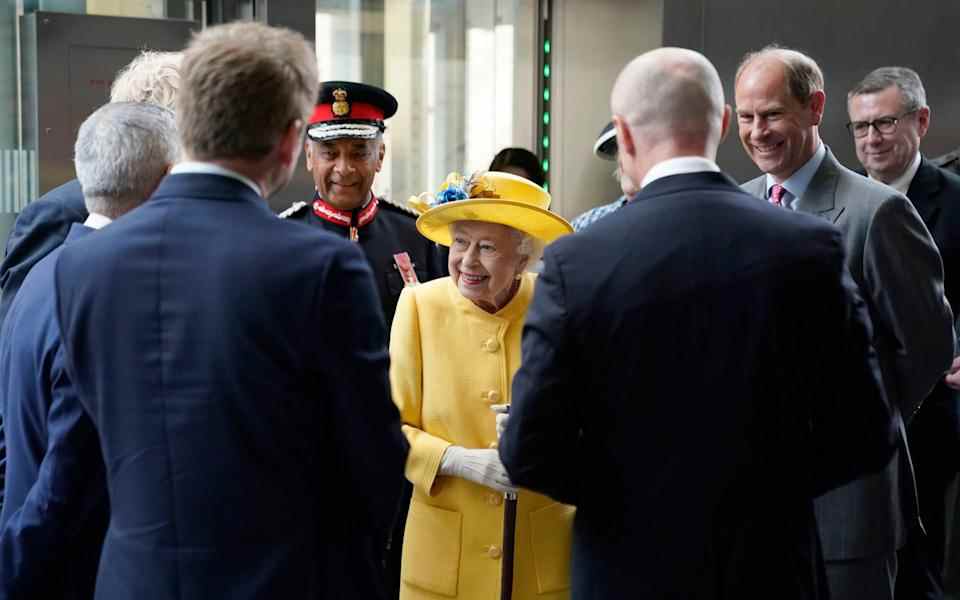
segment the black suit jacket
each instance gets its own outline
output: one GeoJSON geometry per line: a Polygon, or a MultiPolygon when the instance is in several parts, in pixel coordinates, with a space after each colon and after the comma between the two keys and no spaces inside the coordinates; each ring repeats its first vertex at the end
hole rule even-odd
{"type": "MultiPolygon", "coordinates": [[[[913,204],[936,242],[943,262],[945,294],[955,314],[960,306],[960,176],[939,167],[924,157],[908,189],[907,196],[913,204]]],[[[928,432],[932,435],[937,435],[951,448],[956,448],[960,438],[960,394],[940,381],[922,407],[925,422],[937,428],[937,433],[928,432]],[[934,413],[938,416],[932,419],[926,418],[934,413]]],[[[953,465],[960,464],[960,459],[955,452],[945,452],[943,457],[945,461],[953,457],[953,465]]]]}
{"type": "Polygon", "coordinates": [[[932,159],[933,164],[942,168],[960,175],[960,149],[955,150],[942,156],[932,159]]]}
{"type": "Polygon", "coordinates": [[[397,505],[408,446],[400,430],[399,412],[390,399],[385,329],[368,264],[356,246],[307,227],[293,226],[276,218],[263,199],[240,181],[218,175],[178,174],[167,176],[149,201],[96,234],[65,246],[55,269],[59,321],[70,377],[97,430],[107,471],[111,516],[101,555],[96,594],[97,600],[195,598],[378,598],[376,560],[397,505]]]}
{"type": "Polygon", "coordinates": [[[615,215],[548,247],[524,332],[522,365],[514,379],[512,411],[499,451],[513,482],[576,505],[572,578],[574,598],[753,598],[770,596],[793,599],[822,598],[823,584],[813,505],[813,496],[887,463],[897,438],[898,412],[884,397],[865,307],[844,269],[841,233],[824,221],[759,203],[720,173],[698,173],[657,179],[615,215]]]}
{"type": "MultiPolygon", "coordinates": [[[[389,331],[400,295],[405,285],[402,277],[394,261],[394,254],[404,252],[408,253],[419,281],[422,283],[448,275],[446,250],[421,235],[416,228],[416,215],[381,198],[378,211],[373,220],[359,229],[358,245],[365,255],[372,270],[389,335],[389,331]]],[[[349,239],[349,228],[320,218],[314,212],[310,203],[296,203],[292,209],[281,214],[283,218],[319,228],[344,239],[349,239]]]]}

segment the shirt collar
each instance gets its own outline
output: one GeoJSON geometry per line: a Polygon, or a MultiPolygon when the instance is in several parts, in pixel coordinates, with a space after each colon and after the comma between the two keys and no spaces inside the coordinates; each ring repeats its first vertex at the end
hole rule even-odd
{"type": "Polygon", "coordinates": [[[113,222],[113,220],[107,216],[97,213],[90,213],[83,224],[88,227],[98,230],[113,222]]]}
{"type": "Polygon", "coordinates": [[[241,174],[216,164],[208,162],[196,161],[187,161],[176,164],[171,170],[169,174],[195,173],[219,175],[235,179],[243,183],[249,187],[259,196],[263,196],[258,185],[251,179],[241,174]]]}
{"type": "Polygon", "coordinates": [[[719,172],[720,170],[714,161],[701,156],[683,156],[669,159],[656,164],[649,170],[641,182],[640,187],[642,189],[654,181],[668,176],[700,172],[719,172]]]}
{"type": "Polygon", "coordinates": [[[902,174],[887,185],[895,189],[902,194],[906,195],[907,191],[921,164],[921,155],[918,151],[911,164],[902,174]]]}
{"type": "MultiPolygon", "coordinates": [[[[810,182],[820,166],[826,154],[826,147],[821,140],[817,149],[812,157],[808,161],[781,184],[784,189],[791,194],[793,201],[801,197],[808,187],[810,182]]],[[[766,174],[766,197],[769,198],[771,188],[776,182],[770,174],[766,174]]]]}

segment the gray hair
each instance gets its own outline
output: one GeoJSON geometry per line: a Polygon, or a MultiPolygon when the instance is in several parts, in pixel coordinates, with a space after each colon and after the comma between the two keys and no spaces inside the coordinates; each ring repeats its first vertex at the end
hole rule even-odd
{"type": "Polygon", "coordinates": [[[518,241],[517,251],[519,255],[527,258],[527,262],[525,270],[532,271],[536,269],[537,264],[542,256],[546,244],[541,240],[522,231],[513,228],[514,235],[518,241]]]}
{"type": "Polygon", "coordinates": [[[892,66],[878,68],[872,71],[853,87],[848,94],[848,101],[855,96],[878,93],[894,85],[899,89],[904,111],[914,111],[927,107],[926,94],[919,75],[912,69],[905,67],[892,66]]]}
{"type": "Polygon", "coordinates": [[[180,65],[183,55],[179,52],[166,52],[144,51],[119,72],[111,87],[110,102],[147,102],[165,107],[172,110],[180,85],[180,65]]]}
{"type": "Polygon", "coordinates": [[[77,176],[83,190],[87,211],[114,218],[134,208],[146,200],[170,166],[178,160],[180,150],[173,112],[161,106],[147,103],[119,102],[104,105],[87,118],[80,127],[74,150],[74,160],[77,176]]]}
{"type": "Polygon", "coordinates": [[[735,83],[739,81],[740,77],[747,66],[757,58],[771,57],[780,61],[784,66],[789,92],[798,101],[805,104],[815,92],[824,90],[824,78],[823,73],[816,61],[802,52],[775,44],[771,44],[758,51],[747,53],[740,62],[735,77],[735,83]]]}

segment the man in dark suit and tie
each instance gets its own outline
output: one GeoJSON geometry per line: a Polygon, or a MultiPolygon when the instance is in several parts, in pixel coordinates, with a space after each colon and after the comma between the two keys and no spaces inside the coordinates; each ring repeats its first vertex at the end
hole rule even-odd
{"type": "MultiPolygon", "coordinates": [[[[102,464],[91,470],[78,469],[78,457],[90,447],[96,455],[97,433],[78,399],[65,366],[60,333],[57,326],[54,266],[64,245],[53,250],[30,271],[13,303],[0,335],[0,395],[8,452],[6,496],[0,519],[0,598],[92,598],[101,546],[109,513],[102,464]],[[74,501],[61,506],[62,490],[78,486],[74,501]]],[[[108,104],[95,111],[80,127],[74,154],[78,179],[84,190],[88,216],[84,223],[73,223],[65,244],[72,243],[104,226],[145,202],[178,158],[180,149],[172,111],[154,104],[125,102],[108,104]]]]}
{"type": "Polygon", "coordinates": [[[701,54],[688,50],[664,47],[636,58],[618,76],[611,101],[624,170],[642,189],[613,219],[605,219],[548,247],[524,332],[522,365],[514,379],[512,408],[499,448],[512,482],[577,506],[572,545],[572,596],[575,600],[621,598],[823,598],[825,589],[813,511],[813,496],[887,463],[893,449],[899,416],[883,395],[866,310],[844,268],[841,234],[825,222],[758,203],[718,170],[713,158],[731,119],[716,70],[701,54]]]}
{"type": "MultiPolygon", "coordinates": [[[[960,177],[937,167],[920,153],[920,143],[929,128],[931,115],[923,85],[917,73],[906,67],[882,67],[871,72],[848,93],[849,129],[853,137],[857,156],[870,178],[886,184],[908,197],[934,238],[944,265],[946,296],[953,308],[960,306],[960,177]]],[[[937,600],[942,597],[942,572],[944,564],[947,490],[960,470],[960,394],[942,380],[922,405],[908,427],[908,438],[916,476],[920,512],[927,534],[915,526],[908,534],[908,543],[898,554],[897,597],[904,599],[937,600]]],[[[954,367],[960,366],[960,359],[954,359],[954,367]]]]}
{"type": "Polygon", "coordinates": [[[288,183],[299,156],[305,124],[316,98],[319,80],[313,48],[297,33],[246,21],[208,28],[195,37],[184,54],[176,113],[186,162],[176,165],[147,203],[104,230],[66,247],[56,263],[58,319],[64,342],[68,372],[98,432],[106,469],[111,515],[99,566],[97,600],[216,598],[379,598],[383,587],[375,559],[397,505],[407,448],[389,392],[385,327],[369,267],[359,249],[326,233],[277,220],[264,200],[288,183]]]}
{"type": "MultiPolygon", "coordinates": [[[[912,204],[901,193],[842,167],[818,136],[825,100],[822,71],[813,59],[799,52],[774,46],[747,55],[737,71],[735,89],[740,139],[748,155],[765,174],[743,185],[753,195],[792,210],[814,214],[836,225],[843,232],[847,266],[868,306],[876,335],[875,343],[888,399],[898,406],[905,420],[909,420],[952,363],[954,344],[951,309],[944,296],[942,263],[934,242],[912,204]]],[[[904,431],[901,449],[880,472],[863,477],[816,499],[817,516],[832,600],[893,599],[897,569],[896,551],[903,545],[910,521],[916,520],[916,497],[904,431]]],[[[860,436],[859,426],[845,432],[853,442],[860,436]]],[[[817,312],[820,304],[814,301],[801,310],[817,312]]]]}

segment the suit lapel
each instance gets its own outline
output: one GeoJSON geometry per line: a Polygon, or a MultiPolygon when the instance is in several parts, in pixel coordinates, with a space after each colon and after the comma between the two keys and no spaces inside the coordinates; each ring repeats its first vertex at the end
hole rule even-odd
{"type": "Polygon", "coordinates": [[[937,197],[941,187],[940,174],[937,167],[931,164],[926,158],[922,158],[921,164],[908,189],[907,195],[917,210],[925,224],[932,230],[940,207],[937,197]]]}
{"type": "Polygon", "coordinates": [[[797,199],[795,206],[796,210],[821,216],[830,222],[835,223],[845,208],[837,202],[836,193],[840,173],[838,164],[828,147],[823,161],[811,180],[806,190],[801,197],[797,199]]]}

